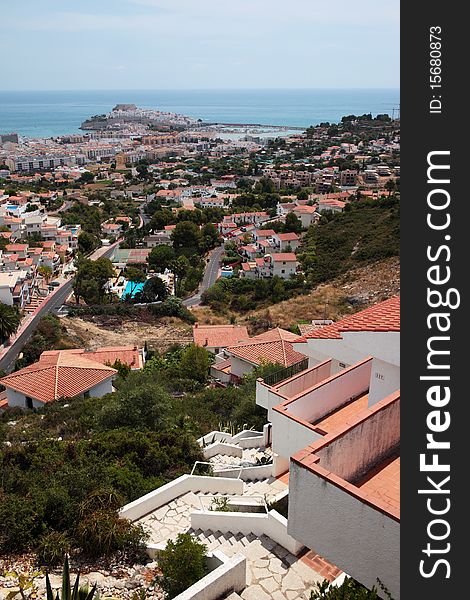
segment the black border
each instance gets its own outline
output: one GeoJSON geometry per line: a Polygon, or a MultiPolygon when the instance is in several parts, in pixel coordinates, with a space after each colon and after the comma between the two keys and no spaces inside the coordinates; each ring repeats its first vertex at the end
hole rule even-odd
{"type": "Polygon", "coordinates": [[[444,600],[470,597],[465,580],[467,555],[466,545],[469,520],[465,510],[469,504],[466,495],[465,484],[470,481],[470,464],[466,464],[470,453],[467,413],[470,396],[465,384],[470,368],[466,339],[470,332],[466,289],[470,234],[469,186],[470,180],[470,152],[466,149],[468,132],[466,87],[468,49],[465,41],[470,37],[461,4],[431,0],[425,3],[401,3],[401,229],[402,243],[401,274],[402,278],[401,307],[402,372],[401,392],[401,600],[444,600]],[[449,228],[451,256],[451,286],[459,289],[462,303],[458,309],[451,310],[450,349],[451,400],[448,406],[451,416],[451,427],[441,438],[450,440],[451,446],[446,455],[451,465],[450,496],[451,508],[446,517],[451,527],[449,554],[433,556],[445,558],[450,562],[450,579],[445,579],[446,569],[441,565],[433,576],[426,579],[419,574],[419,562],[427,556],[422,551],[428,540],[426,528],[432,516],[427,512],[425,496],[417,494],[426,482],[426,476],[419,470],[419,454],[425,451],[427,427],[426,418],[430,408],[426,401],[426,390],[429,384],[418,379],[426,372],[428,331],[426,317],[432,311],[427,304],[427,270],[430,265],[425,251],[429,244],[435,247],[442,243],[443,233],[430,230],[427,226],[427,195],[430,189],[427,179],[427,153],[436,150],[450,150],[450,185],[446,186],[451,195],[451,224],[449,228]],[[429,114],[429,102],[433,93],[429,86],[429,31],[432,26],[442,27],[442,114],[429,114]]]}

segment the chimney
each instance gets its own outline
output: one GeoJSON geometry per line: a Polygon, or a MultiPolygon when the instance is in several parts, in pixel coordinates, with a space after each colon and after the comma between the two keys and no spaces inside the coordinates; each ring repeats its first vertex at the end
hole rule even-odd
{"type": "Polygon", "coordinates": [[[194,325],[194,328],[198,328],[198,324],[197,321],[194,325]]]}

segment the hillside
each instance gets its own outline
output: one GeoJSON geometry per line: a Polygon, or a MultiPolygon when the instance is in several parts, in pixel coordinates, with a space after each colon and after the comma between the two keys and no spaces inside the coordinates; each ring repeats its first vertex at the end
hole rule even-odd
{"type": "Polygon", "coordinates": [[[383,197],[379,200],[363,200],[350,202],[343,213],[325,215],[317,225],[310,228],[304,238],[299,255],[309,283],[313,285],[331,280],[335,277],[352,269],[379,260],[399,255],[400,225],[399,196],[383,197]]]}
{"type": "MultiPolygon", "coordinates": [[[[400,266],[398,257],[392,257],[352,269],[334,279],[330,282],[321,284],[308,294],[295,297],[271,306],[254,311],[245,316],[236,318],[237,324],[247,324],[251,332],[258,332],[258,329],[270,326],[279,326],[285,328],[289,328],[300,322],[326,318],[337,320],[351,313],[400,293],[400,266]]],[[[220,324],[227,323],[232,315],[224,316],[215,313],[208,307],[201,307],[193,310],[200,323],[213,324],[220,324]]]]}

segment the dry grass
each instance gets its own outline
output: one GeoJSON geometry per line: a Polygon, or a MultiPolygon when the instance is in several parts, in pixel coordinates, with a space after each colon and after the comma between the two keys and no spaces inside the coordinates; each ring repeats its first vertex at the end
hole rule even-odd
{"type": "Polygon", "coordinates": [[[110,324],[104,325],[90,321],[86,321],[77,317],[71,318],[67,317],[60,320],[66,328],[69,336],[82,341],[81,345],[90,349],[95,349],[99,347],[110,346],[136,345],[141,348],[147,342],[149,349],[164,351],[173,344],[186,344],[192,342],[192,327],[177,319],[165,318],[154,324],[120,319],[119,324],[114,325],[110,324]]]}
{"type": "Polygon", "coordinates": [[[398,258],[393,257],[349,272],[330,283],[320,285],[307,295],[298,296],[289,300],[267,307],[261,308],[246,315],[237,314],[229,311],[224,315],[216,313],[206,306],[196,308],[192,310],[201,324],[228,324],[231,318],[238,324],[246,324],[252,329],[256,329],[256,321],[270,321],[273,327],[278,326],[287,329],[300,322],[307,322],[313,319],[327,319],[337,320],[351,313],[397,294],[400,289],[400,267],[398,258]],[[352,298],[356,300],[355,304],[348,303],[345,298],[352,298]]]}

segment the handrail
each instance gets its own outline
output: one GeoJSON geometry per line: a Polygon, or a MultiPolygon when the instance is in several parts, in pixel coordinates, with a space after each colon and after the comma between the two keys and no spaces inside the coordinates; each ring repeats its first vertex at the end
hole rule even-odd
{"type": "Polygon", "coordinates": [[[288,379],[294,375],[303,371],[307,369],[309,360],[308,356],[300,361],[288,367],[283,368],[263,378],[264,383],[269,386],[272,386],[284,380],[288,379]]]}

